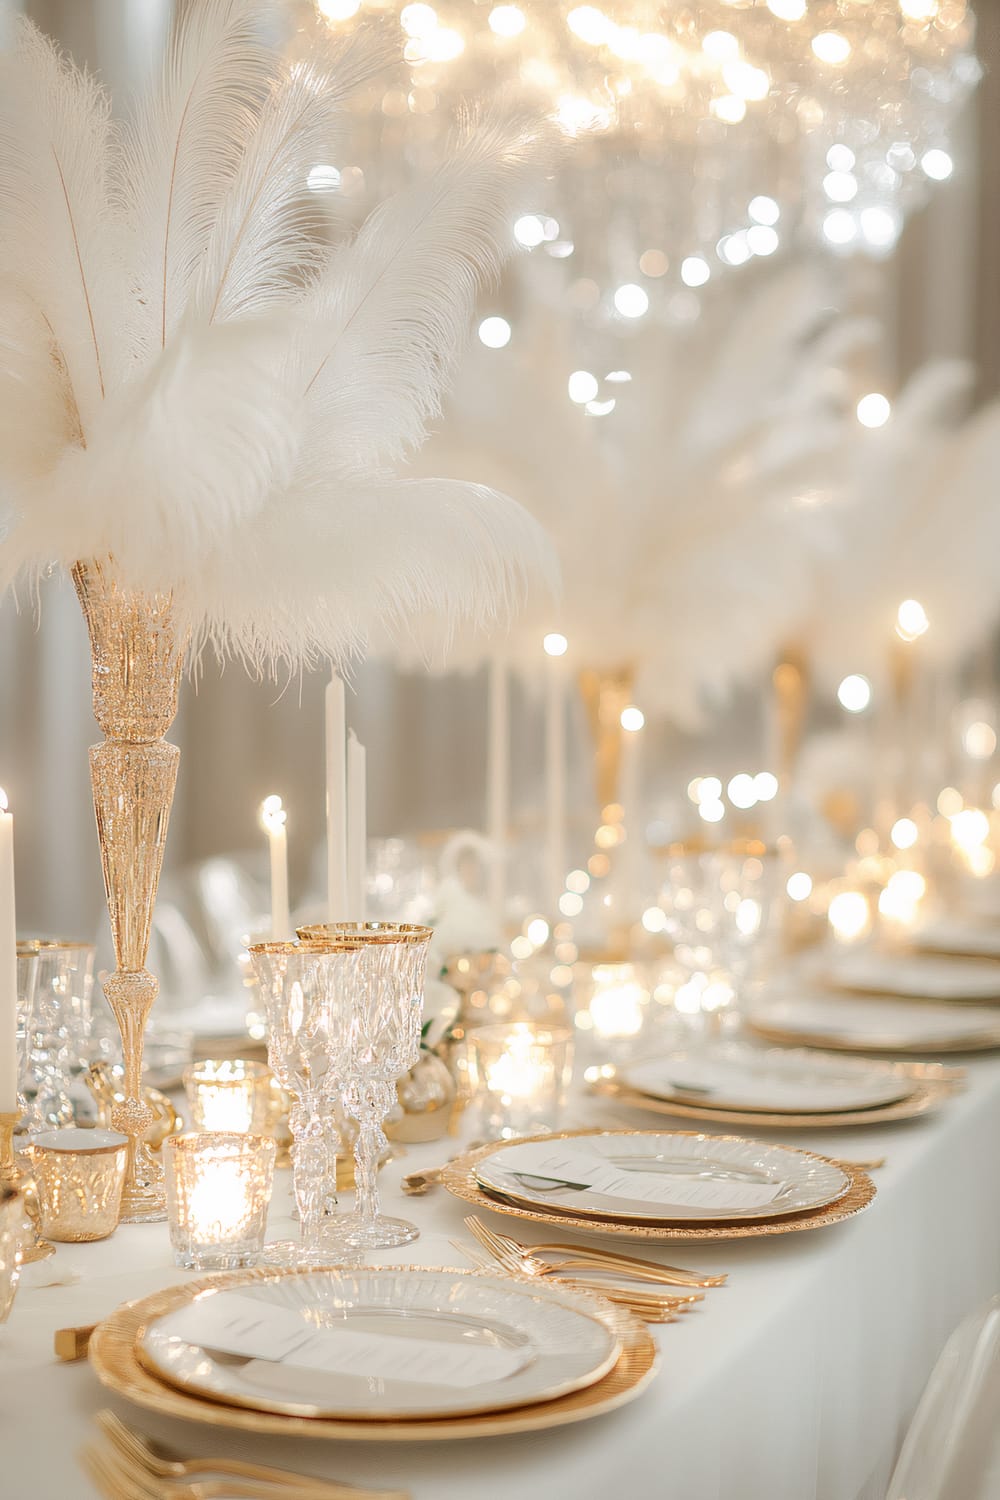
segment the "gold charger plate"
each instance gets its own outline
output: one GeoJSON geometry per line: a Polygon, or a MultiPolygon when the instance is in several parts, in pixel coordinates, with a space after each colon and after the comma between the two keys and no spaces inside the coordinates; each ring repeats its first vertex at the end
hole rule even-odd
{"type": "Polygon", "coordinates": [[[760,1023],[748,1016],[744,1023],[748,1029],[763,1039],[783,1045],[797,1047],[814,1047],[841,1052],[871,1055],[881,1053],[893,1055],[934,1056],[941,1053],[954,1054],[1000,1050],[1000,1028],[995,1032],[972,1037],[921,1042],[908,1041],[903,1038],[880,1037],[852,1040],[836,1034],[790,1031],[780,1027],[760,1023]]]}
{"type": "MultiPolygon", "coordinates": [[[[591,1234],[651,1242],[706,1242],[779,1235],[818,1228],[843,1221],[864,1211],[877,1195],[874,1183],[863,1170],[830,1157],[851,1180],[848,1189],[839,1199],[824,1208],[756,1222],[747,1220],[696,1227],[670,1224],[642,1225],[584,1218],[554,1209],[546,1214],[488,1195],[479,1185],[475,1173],[478,1163],[498,1149],[493,1143],[456,1158],[441,1171],[440,1182],[449,1192],[480,1210],[490,1210],[544,1225],[548,1229],[568,1229],[591,1234]]],[[[646,1135],[650,1132],[577,1130],[524,1138],[528,1141],[549,1141],[598,1134],[646,1135]]],[[[713,1138],[694,1131],[677,1133],[708,1140],[713,1138]]],[[[818,1153],[802,1152],[806,1156],[815,1157],[818,1153]]]]}
{"type": "Polygon", "coordinates": [[[590,1085],[593,1092],[613,1099],[620,1104],[662,1115],[690,1119],[708,1124],[744,1125],[759,1128],[789,1128],[806,1129],[872,1125],[919,1117],[940,1106],[954,1091],[955,1085],[927,1083],[921,1084],[906,1098],[889,1105],[840,1113],[826,1112],[811,1114],[768,1113],[761,1110],[746,1111],[670,1101],[631,1089],[613,1079],[602,1079],[590,1085]]]}
{"type": "MultiPolygon", "coordinates": [[[[595,1384],[552,1400],[477,1416],[396,1420],[351,1420],[283,1415],[240,1408],[190,1394],[162,1382],[140,1363],[136,1347],[138,1332],[148,1320],[176,1309],[205,1289],[230,1287],[297,1274],[294,1270],[256,1269],[209,1277],[175,1286],[123,1306],[93,1330],[88,1349],[90,1363],[102,1385],[134,1403],[164,1415],[218,1427],[279,1436],[300,1436],[382,1442],[416,1442],[488,1437],[508,1433],[524,1433],[581,1421],[613,1410],[637,1397],[651,1381],[657,1369],[656,1346],[645,1324],[595,1295],[593,1299],[604,1321],[613,1321],[622,1344],[622,1353],[612,1370],[595,1384]]],[[[532,1278],[511,1276],[510,1280],[536,1287],[532,1278]]],[[[475,1276],[481,1273],[455,1270],[455,1276],[475,1276]]]]}

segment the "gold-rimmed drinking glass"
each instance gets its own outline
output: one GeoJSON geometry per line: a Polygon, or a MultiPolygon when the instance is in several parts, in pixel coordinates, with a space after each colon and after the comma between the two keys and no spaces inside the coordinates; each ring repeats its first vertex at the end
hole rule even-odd
{"type": "Polygon", "coordinates": [[[409,1221],[385,1216],[380,1211],[377,1164],[388,1144],[381,1125],[396,1101],[396,1083],[419,1059],[426,960],[432,929],[414,924],[372,922],[325,924],[300,929],[304,942],[327,944],[318,961],[328,997],[328,1011],[335,1036],[334,1055],[345,1112],[358,1122],[355,1156],[356,1212],[344,1226],[343,1243],[358,1252],[410,1243],[419,1233],[409,1221]]]}
{"type": "Polygon", "coordinates": [[[293,1189],[300,1220],[301,1240],[275,1241],[264,1247],[264,1263],[284,1267],[328,1264],[340,1255],[343,1218],[337,1211],[336,1160],[340,1144],[334,1127],[332,1106],[340,1089],[334,1056],[343,1030],[331,1016],[328,985],[320,961],[328,945],[311,942],[261,942],[248,946],[267,1020],[268,1063],[278,1083],[291,1097],[290,1118],[293,1189]]]}

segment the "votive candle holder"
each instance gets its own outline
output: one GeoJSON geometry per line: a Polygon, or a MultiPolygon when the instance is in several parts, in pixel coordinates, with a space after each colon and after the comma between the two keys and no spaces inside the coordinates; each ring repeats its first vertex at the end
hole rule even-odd
{"type": "Polygon", "coordinates": [[[264,1134],[268,1132],[274,1110],[271,1071],[264,1063],[233,1059],[215,1060],[210,1058],[185,1067],[182,1077],[188,1103],[191,1129],[201,1131],[264,1134]]]}
{"type": "Polygon", "coordinates": [[[168,1225],[175,1263],[185,1269],[222,1270],[254,1266],[263,1246],[273,1179],[276,1144],[273,1138],[239,1132],[208,1131],[171,1137],[164,1146],[168,1225]]]}
{"type": "Polygon", "coordinates": [[[493,1138],[507,1139],[557,1128],[572,1074],[573,1036],[569,1028],[556,1028],[520,1021],[509,1026],[486,1026],[470,1032],[470,1077],[482,1132],[493,1138]]]}

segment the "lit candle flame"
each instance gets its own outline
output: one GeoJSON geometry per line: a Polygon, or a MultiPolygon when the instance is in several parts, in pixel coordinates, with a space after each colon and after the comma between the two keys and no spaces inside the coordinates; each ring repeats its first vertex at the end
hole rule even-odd
{"type": "Polygon", "coordinates": [[[8,797],[4,789],[0,786],[0,812],[6,812],[9,807],[8,797]]]}
{"type": "Polygon", "coordinates": [[[262,827],[268,832],[276,832],[286,824],[287,814],[282,805],[282,800],[280,796],[273,794],[265,798],[260,808],[260,819],[262,827]]]}

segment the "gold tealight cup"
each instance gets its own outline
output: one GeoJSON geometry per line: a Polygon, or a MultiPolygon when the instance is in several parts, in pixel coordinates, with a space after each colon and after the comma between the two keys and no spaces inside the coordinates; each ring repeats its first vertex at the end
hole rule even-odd
{"type": "Polygon", "coordinates": [[[37,1191],[42,1233],[49,1239],[59,1242],[85,1242],[107,1238],[118,1225],[126,1166],[128,1140],[124,1135],[107,1130],[70,1127],[36,1134],[24,1153],[31,1161],[37,1191]]]}

